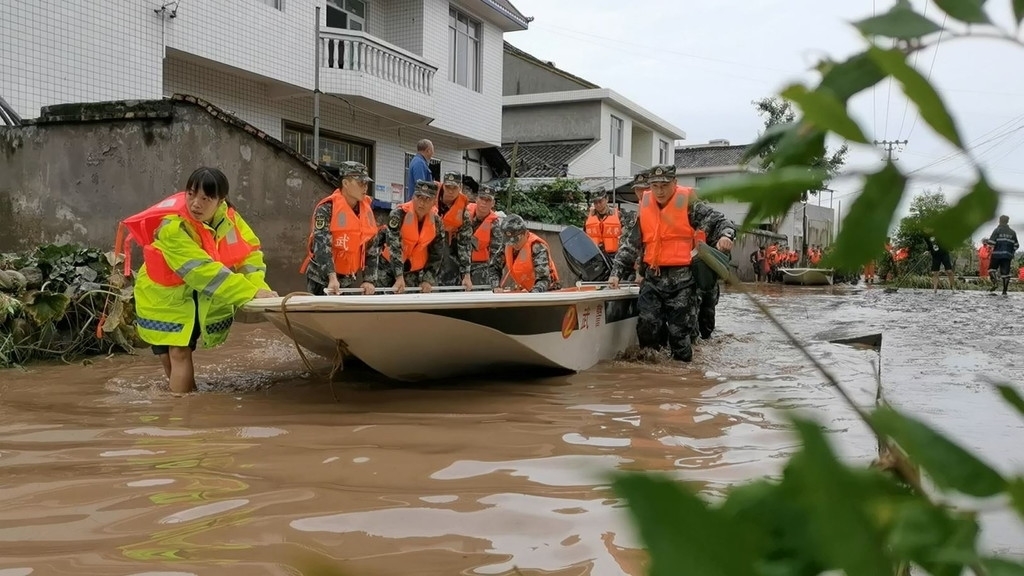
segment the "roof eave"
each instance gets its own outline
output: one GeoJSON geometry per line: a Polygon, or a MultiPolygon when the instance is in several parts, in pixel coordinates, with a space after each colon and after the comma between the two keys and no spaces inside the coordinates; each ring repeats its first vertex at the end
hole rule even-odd
{"type": "Polygon", "coordinates": [[[529,23],[532,19],[526,17],[521,13],[510,3],[512,10],[508,10],[493,0],[480,0],[486,5],[504,17],[510,22],[516,26],[512,29],[503,31],[520,31],[527,30],[529,23]]]}

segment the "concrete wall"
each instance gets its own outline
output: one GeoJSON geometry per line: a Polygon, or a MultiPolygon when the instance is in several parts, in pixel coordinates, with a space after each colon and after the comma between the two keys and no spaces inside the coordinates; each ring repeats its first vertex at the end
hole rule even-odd
{"type": "Polygon", "coordinates": [[[766,246],[775,241],[784,241],[782,235],[760,230],[751,230],[742,233],[738,236],[731,253],[731,263],[740,281],[751,282],[756,279],[752,264],[750,262],[750,254],[762,246],[766,246]]]}
{"type": "Polygon", "coordinates": [[[591,88],[563,75],[542,67],[535,63],[514,54],[503,52],[503,95],[512,95],[542,93],[577,90],[587,88],[591,88]]]}
{"type": "Polygon", "coordinates": [[[314,204],[334,188],[319,174],[285,150],[221,121],[194,104],[163,102],[164,108],[171,118],[29,125],[16,128],[0,128],[0,247],[0,251],[29,250],[42,243],[77,242],[99,247],[112,246],[117,222],[181,189],[190,173],[200,165],[218,166],[226,173],[231,186],[230,199],[259,235],[264,248],[272,287],[282,293],[304,289],[304,279],[297,273],[309,230],[309,219],[314,204]]]}
{"type": "Polygon", "coordinates": [[[592,139],[601,138],[601,103],[595,102],[586,102],[518,107],[508,107],[504,109],[502,117],[502,143],[523,142],[537,142],[592,139]]]}

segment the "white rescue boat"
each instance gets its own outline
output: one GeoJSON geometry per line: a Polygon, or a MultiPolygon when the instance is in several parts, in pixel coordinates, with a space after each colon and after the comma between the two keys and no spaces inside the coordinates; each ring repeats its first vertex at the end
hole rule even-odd
{"type": "Polygon", "coordinates": [[[298,295],[253,300],[243,307],[243,313],[261,315],[302,347],[328,359],[350,354],[389,379],[412,382],[471,375],[509,375],[514,371],[544,369],[562,373],[587,370],[602,360],[612,359],[636,342],[637,302],[639,288],[629,284],[613,290],[604,283],[578,283],[576,287],[542,293],[466,291],[460,287],[436,288],[432,293],[418,293],[418,288],[402,294],[385,293],[372,295],[350,294],[327,296],[298,295]]]}

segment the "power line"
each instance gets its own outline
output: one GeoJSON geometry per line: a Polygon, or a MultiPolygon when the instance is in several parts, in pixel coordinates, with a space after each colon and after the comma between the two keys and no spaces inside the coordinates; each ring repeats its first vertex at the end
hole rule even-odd
{"type": "MultiPolygon", "coordinates": [[[[941,43],[942,34],[943,34],[948,15],[944,15],[942,24],[940,25],[939,37],[935,45],[935,50],[933,53],[933,59],[925,79],[929,81],[933,71],[939,47],[941,43]]],[[[908,140],[912,134],[920,116],[919,112],[916,113],[910,130],[907,135],[908,140]]]]}
{"type": "MultiPolygon", "coordinates": [[[[905,105],[897,138],[901,136],[909,107],[910,99],[905,97],[905,105]]],[[[916,70],[917,63],[920,56],[920,51],[915,52],[913,66],[916,70]]],[[[926,17],[929,5],[926,1],[922,15],[922,17],[926,17]]]]}
{"type": "MultiPolygon", "coordinates": [[[[903,149],[900,147],[908,144],[908,140],[901,140],[891,141],[887,140],[879,141],[875,140],[873,144],[881,146],[886,150],[888,163],[894,161],[893,153],[897,148],[903,149]]],[[[898,161],[898,158],[894,159],[898,161]]]]}

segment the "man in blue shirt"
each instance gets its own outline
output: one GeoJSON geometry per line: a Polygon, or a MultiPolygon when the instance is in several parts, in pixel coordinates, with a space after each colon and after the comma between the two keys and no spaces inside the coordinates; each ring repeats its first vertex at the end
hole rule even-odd
{"type": "Polygon", "coordinates": [[[415,189],[415,185],[418,180],[433,182],[435,180],[431,173],[429,163],[433,156],[434,152],[434,147],[431,141],[427,139],[423,139],[417,142],[417,153],[410,162],[405,184],[405,202],[411,201],[415,189]]]}

